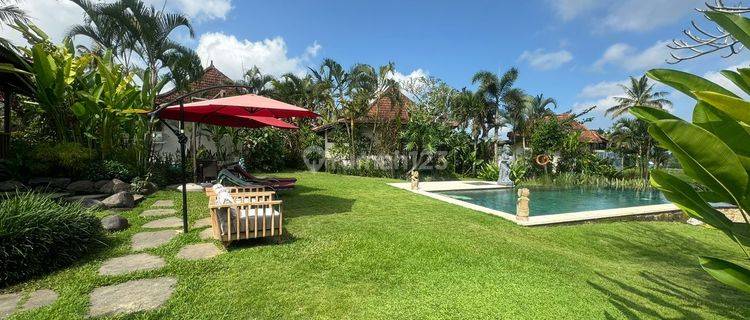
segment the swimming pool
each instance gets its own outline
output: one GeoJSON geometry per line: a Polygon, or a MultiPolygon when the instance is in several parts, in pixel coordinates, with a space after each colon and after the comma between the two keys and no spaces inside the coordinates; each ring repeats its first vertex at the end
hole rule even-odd
{"type": "MultiPolygon", "coordinates": [[[[530,217],[576,212],[657,205],[669,203],[658,190],[642,190],[603,188],[530,188],[530,217]]],[[[472,204],[511,214],[516,214],[516,189],[510,188],[508,189],[474,190],[454,191],[440,191],[434,193],[472,204]]]]}

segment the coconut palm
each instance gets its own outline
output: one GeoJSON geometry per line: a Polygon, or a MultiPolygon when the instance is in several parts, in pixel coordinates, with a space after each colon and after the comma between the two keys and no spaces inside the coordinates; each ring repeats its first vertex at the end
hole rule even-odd
{"type": "Polygon", "coordinates": [[[271,84],[274,80],[273,76],[262,73],[257,66],[253,66],[250,70],[246,71],[244,75],[242,80],[238,81],[239,84],[246,86],[251,93],[259,95],[266,96],[270,94],[273,90],[271,84]]]}
{"type": "Polygon", "coordinates": [[[488,71],[480,71],[475,74],[472,79],[472,84],[479,84],[477,92],[483,99],[487,108],[485,113],[486,117],[484,123],[483,138],[486,138],[490,128],[494,131],[495,140],[494,147],[496,151],[499,139],[499,129],[507,123],[512,123],[520,124],[523,120],[517,117],[519,115],[518,110],[523,109],[524,94],[522,90],[513,87],[518,77],[518,70],[512,67],[501,76],[488,71]]]}
{"type": "Polygon", "coordinates": [[[103,3],[86,0],[72,0],[88,14],[84,24],[75,26],[69,31],[69,36],[84,36],[90,38],[96,46],[88,50],[95,51],[99,48],[108,48],[113,50],[125,65],[132,66],[132,56],[137,56],[150,72],[151,82],[155,84],[165,68],[168,71],[166,75],[174,81],[177,87],[182,87],[201,74],[202,70],[199,59],[193,50],[180,44],[168,37],[179,28],[186,28],[190,37],[194,37],[194,31],[187,17],[181,14],[166,12],[147,5],[139,0],[122,0],[111,3],[103,3]]]}
{"type": "Polygon", "coordinates": [[[16,5],[17,1],[15,0],[0,0],[0,21],[4,24],[9,24],[18,22],[25,23],[29,21],[28,17],[26,12],[16,5]]]}
{"type": "MultiPolygon", "coordinates": [[[[535,96],[525,96],[524,103],[520,118],[523,120],[517,125],[519,126],[514,125],[514,129],[521,134],[524,149],[526,146],[526,137],[530,136],[533,129],[539,121],[547,117],[552,117],[556,115],[548,106],[552,105],[552,108],[556,108],[557,104],[556,100],[550,97],[546,97],[542,94],[535,96]]],[[[516,116],[508,118],[517,118],[516,116]]]]}
{"type": "Polygon", "coordinates": [[[648,178],[649,159],[653,153],[651,149],[653,148],[654,142],[648,132],[648,124],[641,120],[628,118],[623,118],[617,120],[613,125],[609,140],[609,145],[623,155],[631,154],[637,157],[637,164],[640,170],[641,175],[644,179],[648,178]]]}
{"type": "Polygon", "coordinates": [[[625,91],[625,97],[615,97],[616,105],[609,108],[605,111],[605,115],[611,115],[614,119],[625,113],[632,107],[637,106],[642,106],[663,109],[672,105],[671,101],[666,99],[668,92],[654,90],[654,85],[648,82],[648,79],[645,75],[638,79],[630,76],[630,86],[622,85],[619,86],[625,91]]]}

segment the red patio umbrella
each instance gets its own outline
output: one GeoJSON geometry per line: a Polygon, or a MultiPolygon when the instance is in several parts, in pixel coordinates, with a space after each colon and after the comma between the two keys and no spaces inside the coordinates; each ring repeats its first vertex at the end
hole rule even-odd
{"type": "Polygon", "coordinates": [[[184,99],[199,92],[219,88],[213,87],[189,93],[150,113],[152,117],[157,117],[161,120],[171,119],[180,121],[180,127],[178,131],[162,120],[165,125],[177,135],[180,143],[182,175],[183,225],[184,231],[188,233],[187,220],[187,202],[185,168],[185,145],[187,138],[183,131],[184,121],[210,124],[223,126],[255,128],[268,126],[286,129],[297,129],[295,125],[282,121],[277,118],[314,118],[319,116],[315,113],[306,109],[272,99],[252,94],[207,100],[183,104],[184,99]]]}

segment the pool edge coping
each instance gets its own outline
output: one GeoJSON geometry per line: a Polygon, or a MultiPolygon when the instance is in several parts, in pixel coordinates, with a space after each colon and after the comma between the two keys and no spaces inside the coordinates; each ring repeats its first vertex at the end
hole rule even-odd
{"type": "MultiPolygon", "coordinates": [[[[536,226],[595,220],[602,219],[651,214],[679,211],[680,209],[672,203],[652,205],[618,208],[583,211],[562,213],[540,216],[530,217],[526,220],[518,220],[516,215],[474,204],[439,194],[435,193],[434,191],[416,190],[406,187],[403,183],[388,183],[388,185],[445,202],[500,217],[522,226],[536,226]]],[[[441,190],[437,192],[449,191],[447,190],[441,190]]],[[[459,190],[450,190],[453,191],[461,191],[459,190]]]]}

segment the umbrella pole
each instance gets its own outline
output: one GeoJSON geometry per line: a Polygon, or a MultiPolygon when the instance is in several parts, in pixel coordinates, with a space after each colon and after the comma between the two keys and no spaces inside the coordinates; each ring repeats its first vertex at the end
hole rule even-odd
{"type": "Polygon", "coordinates": [[[183,228],[184,234],[188,232],[187,200],[186,181],[186,143],[187,138],[184,133],[184,104],[181,98],[179,102],[180,106],[180,117],[179,128],[180,132],[179,139],[180,145],[181,167],[182,193],[182,210],[183,228]]]}

